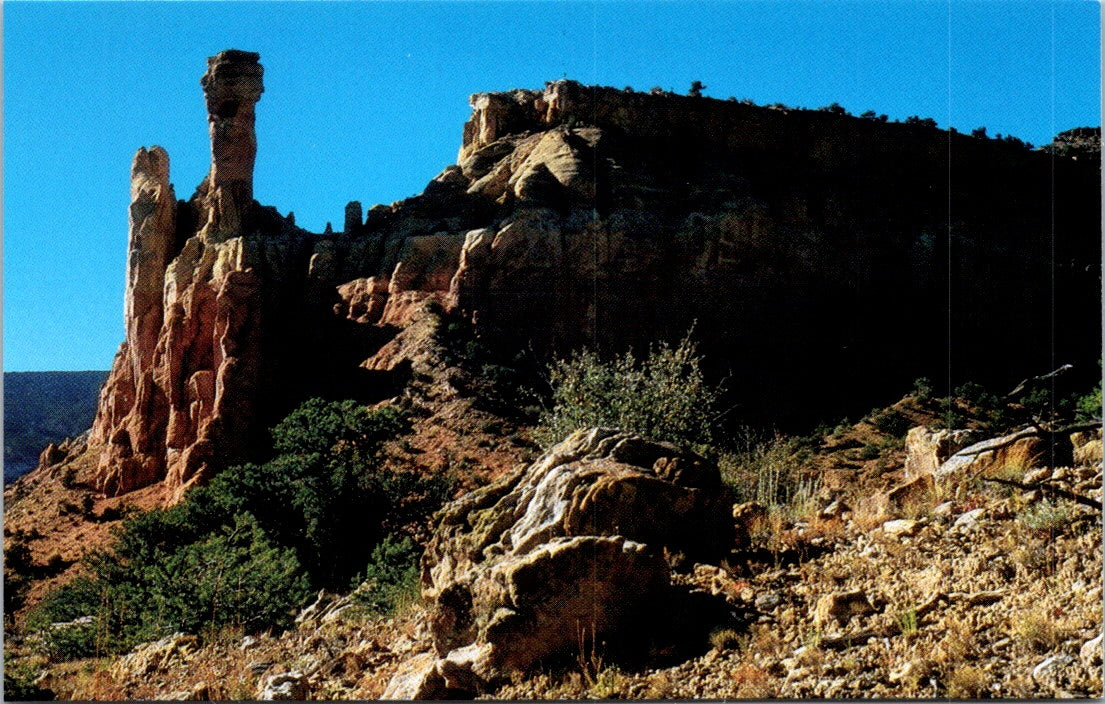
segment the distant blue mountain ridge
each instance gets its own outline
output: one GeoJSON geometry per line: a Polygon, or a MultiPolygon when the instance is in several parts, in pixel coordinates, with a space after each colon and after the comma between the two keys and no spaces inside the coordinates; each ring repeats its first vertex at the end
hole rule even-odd
{"type": "Polygon", "coordinates": [[[5,485],[33,469],[37,464],[40,453],[48,445],[79,434],[91,427],[95,414],[99,392],[107,376],[107,371],[47,371],[43,372],[4,372],[4,481],[5,485]]]}

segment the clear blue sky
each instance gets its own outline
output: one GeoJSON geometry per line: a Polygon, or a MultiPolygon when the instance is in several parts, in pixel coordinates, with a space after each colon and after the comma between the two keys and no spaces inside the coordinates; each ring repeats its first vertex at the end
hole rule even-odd
{"type": "Polygon", "coordinates": [[[345,202],[356,199],[368,206],[413,195],[456,157],[469,93],[541,85],[558,78],[646,90],[654,85],[684,93],[693,79],[706,83],[706,95],[810,107],[838,102],[855,115],[870,108],[898,120],[914,114],[966,131],[981,125],[1040,145],[1065,128],[1100,124],[1099,9],[1095,2],[813,1],[800,2],[272,3],[115,3],[3,2],[4,370],[107,369],[123,336],[122,313],[130,161],[137,147],[159,143],[168,150],[177,197],[188,198],[205,175],[210,154],[200,80],[206,57],[229,47],[261,52],[266,90],[256,111],[259,143],[254,196],[319,232],[329,220],[340,230],[345,202]]]}

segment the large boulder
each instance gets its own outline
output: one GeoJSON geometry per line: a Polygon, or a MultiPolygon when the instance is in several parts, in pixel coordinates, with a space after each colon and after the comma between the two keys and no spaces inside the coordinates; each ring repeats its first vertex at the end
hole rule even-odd
{"type": "Polygon", "coordinates": [[[1094,430],[1071,433],[1070,438],[1073,449],[1073,459],[1075,464],[1079,466],[1087,466],[1100,465],[1103,459],[1102,444],[1102,428],[1094,430]]]}
{"type": "Polygon", "coordinates": [[[911,481],[918,477],[934,474],[939,467],[951,456],[977,440],[977,431],[966,429],[933,429],[923,426],[911,428],[907,434],[905,442],[906,457],[904,463],[905,477],[906,481],[911,481]]]}
{"type": "Polygon", "coordinates": [[[648,626],[650,609],[667,597],[671,578],[665,552],[706,560],[724,555],[733,542],[730,503],[716,467],[694,453],[617,430],[596,428],[578,431],[527,467],[446,507],[423,559],[422,587],[430,606],[435,661],[423,656],[415,668],[402,668],[388,694],[398,697],[440,691],[467,692],[577,646],[580,640],[623,635],[648,626]],[[439,683],[431,688],[411,683],[426,678],[439,683]]]}
{"type": "Polygon", "coordinates": [[[1007,435],[977,442],[957,451],[941,464],[933,474],[938,489],[944,490],[966,476],[975,476],[1008,468],[1028,469],[1034,458],[1044,453],[1044,441],[1036,429],[1026,428],[1007,435]]]}

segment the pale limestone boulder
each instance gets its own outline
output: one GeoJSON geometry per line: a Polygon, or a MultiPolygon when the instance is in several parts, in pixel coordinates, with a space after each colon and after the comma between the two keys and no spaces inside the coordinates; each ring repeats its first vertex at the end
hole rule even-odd
{"type": "Polygon", "coordinates": [[[1096,637],[1085,642],[1080,649],[1080,660],[1088,667],[1100,667],[1103,660],[1103,654],[1102,643],[1104,634],[1099,633],[1096,637]]]}
{"type": "Polygon", "coordinates": [[[934,430],[923,426],[911,428],[906,436],[905,447],[906,454],[904,466],[906,482],[920,476],[931,475],[952,455],[977,439],[977,431],[965,429],[956,430],[942,429],[934,430]]]}
{"type": "Polygon", "coordinates": [[[172,666],[187,662],[195,653],[198,642],[197,636],[178,632],[157,641],[141,644],[132,651],[115,662],[111,668],[111,673],[116,679],[141,678],[165,671],[172,666]]]}
{"type": "Polygon", "coordinates": [[[305,675],[298,671],[290,671],[272,675],[263,679],[258,689],[257,699],[263,701],[306,701],[309,690],[305,675]]]}
{"type": "Polygon", "coordinates": [[[876,500],[876,505],[882,513],[889,515],[901,515],[905,514],[918,515],[933,504],[936,494],[935,480],[931,474],[920,474],[912,479],[878,496],[876,500]]]}
{"type": "Polygon", "coordinates": [[[663,603],[671,582],[664,551],[717,560],[733,542],[730,503],[716,467],[697,455],[629,433],[603,428],[578,431],[533,463],[501,481],[454,501],[441,512],[438,527],[423,557],[422,592],[428,601],[435,659],[424,657],[402,668],[387,691],[395,697],[427,697],[443,691],[474,693],[512,672],[523,671],[542,659],[578,647],[580,637],[596,638],[641,628],[650,622],[648,614],[663,603]]]}
{"type": "Polygon", "coordinates": [[[1024,429],[1005,436],[977,442],[956,452],[941,464],[933,474],[938,488],[943,489],[964,477],[1000,469],[1011,462],[1021,462],[1024,458],[1032,456],[1040,451],[1044,442],[1034,429],[1024,429]]]}
{"type": "Polygon", "coordinates": [[[841,625],[845,624],[853,618],[872,614],[878,612],[866,593],[861,589],[832,593],[821,597],[817,602],[814,609],[813,619],[818,628],[824,628],[834,622],[841,625]]]}

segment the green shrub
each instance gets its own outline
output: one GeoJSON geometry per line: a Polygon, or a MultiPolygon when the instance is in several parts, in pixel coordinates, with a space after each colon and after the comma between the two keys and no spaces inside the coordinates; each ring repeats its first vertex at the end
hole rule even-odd
{"type": "Polygon", "coordinates": [[[871,416],[871,423],[880,431],[894,437],[903,437],[911,427],[911,422],[907,417],[894,410],[887,409],[878,412],[871,416]]]}
{"type": "Polygon", "coordinates": [[[919,628],[919,620],[917,612],[915,608],[909,608],[901,611],[897,615],[897,623],[899,631],[902,635],[913,635],[917,633],[919,628]]]}
{"type": "Polygon", "coordinates": [[[423,477],[412,471],[384,471],[380,457],[381,444],[404,430],[407,423],[395,408],[369,410],[349,401],[334,403],[315,399],[303,404],[272,430],[276,457],[263,464],[247,464],[226,469],[207,486],[191,490],[181,504],[128,517],[117,531],[111,549],[86,558],[87,574],[48,596],[29,620],[51,656],[63,659],[120,651],[176,631],[198,633],[232,626],[251,633],[268,628],[285,628],[314,589],[347,585],[351,576],[371,562],[387,573],[376,577],[386,588],[380,599],[396,602],[400,583],[392,568],[414,548],[409,542],[397,545],[387,541],[373,549],[392,522],[423,518],[447,498],[449,483],[444,479],[423,477]],[[86,618],[90,620],[56,629],[50,624],[86,618]]]}
{"type": "Polygon", "coordinates": [[[1094,390],[1087,394],[1079,397],[1076,402],[1076,417],[1079,422],[1089,422],[1102,418],[1102,386],[1100,382],[1094,390]]]}
{"type": "Polygon", "coordinates": [[[335,588],[343,585],[368,562],[374,544],[385,534],[388,521],[408,520],[431,513],[447,498],[450,482],[444,477],[424,477],[414,471],[384,471],[378,457],[381,442],[400,433],[406,426],[399,411],[390,407],[370,411],[347,401],[340,404],[311,400],[273,429],[274,445],[282,454],[264,465],[243,465],[224,472],[210,485],[214,501],[252,513],[278,544],[293,546],[316,586],[335,588]]]}
{"type": "Polygon", "coordinates": [[[3,697],[4,701],[50,701],[55,699],[54,692],[34,684],[35,674],[34,670],[26,663],[14,663],[5,657],[4,668],[4,674],[3,697]]]}
{"type": "Polygon", "coordinates": [[[474,401],[477,405],[500,415],[513,416],[530,424],[537,416],[532,405],[536,395],[530,387],[534,370],[524,351],[510,350],[489,345],[485,339],[479,337],[474,326],[468,321],[456,318],[444,318],[436,330],[436,337],[443,347],[443,358],[446,364],[466,370],[482,383],[474,401]]]}
{"type": "Polygon", "coordinates": [[[353,594],[355,601],[372,614],[391,614],[417,601],[419,594],[419,550],[409,538],[397,539],[389,534],[374,548],[370,562],[364,573],[354,581],[359,584],[353,594]]]}
{"type": "Polygon", "coordinates": [[[80,577],[49,595],[30,617],[31,626],[41,635],[48,655],[62,660],[127,650],[135,644],[179,631],[196,633],[206,627],[238,626],[248,631],[289,626],[295,609],[310,595],[310,586],[292,550],[273,546],[250,514],[237,514],[217,531],[195,541],[157,540],[157,529],[172,526],[179,511],[151,511],[125,527],[112,552],[95,554],[87,560],[92,576],[80,577]],[[56,629],[52,623],[77,621],[91,616],[90,622],[56,629]]]}
{"type": "Polygon", "coordinates": [[[881,449],[879,445],[872,443],[865,443],[860,449],[856,456],[860,460],[870,460],[878,458],[881,454],[881,449]]]}
{"type": "Polygon", "coordinates": [[[374,544],[384,535],[388,523],[428,515],[447,498],[450,482],[443,477],[424,477],[414,471],[384,471],[378,454],[382,443],[407,428],[401,412],[391,407],[369,410],[349,401],[337,403],[314,399],[301,406],[273,429],[274,445],[279,455],[267,463],[236,466],[218,475],[207,488],[195,493],[192,510],[201,516],[238,511],[250,512],[276,544],[292,546],[316,587],[339,588],[367,564],[374,544]]]}
{"type": "Polygon", "coordinates": [[[47,596],[28,616],[28,626],[40,635],[45,652],[58,661],[87,657],[103,652],[111,646],[105,639],[98,637],[98,633],[107,622],[108,615],[100,610],[106,586],[96,579],[83,576],[75,579],[47,596]],[[72,624],[58,627],[54,624],[72,624]]]}
{"type": "Polygon", "coordinates": [[[766,439],[756,439],[751,434],[744,438],[743,447],[735,451],[725,452],[719,456],[718,465],[723,482],[731,489],[738,502],[755,501],[769,508],[787,508],[792,513],[801,513],[805,504],[817,492],[816,479],[804,473],[802,468],[809,459],[809,449],[802,447],[799,440],[777,436],[766,439]]]}
{"type": "Polygon", "coordinates": [[[1050,534],[1061,532],[1070,524],[1075,515],[1070,504],[1046,500],[1035,504],[1018,513],[1017,518],[1024,526],[1033,531],[1050,534]]]}
{"type": "Polygon", "coordinates": [[[590,349],[580,350],[569,359],[556,361],[550,368],[550,380],[553,390],[551,409],[544,413],[533,435],[541,446],[547,449],[577,429],[594,426],[608,426],[639,433],[650,438],[703,448],[711,445],[717,404],[722,388],[708,384],[701,368],[696,345],[688,334],[675,348],[663,343],[652,349],[646,358],[639,360],[630,352],[606,362],[590,349]]]}

